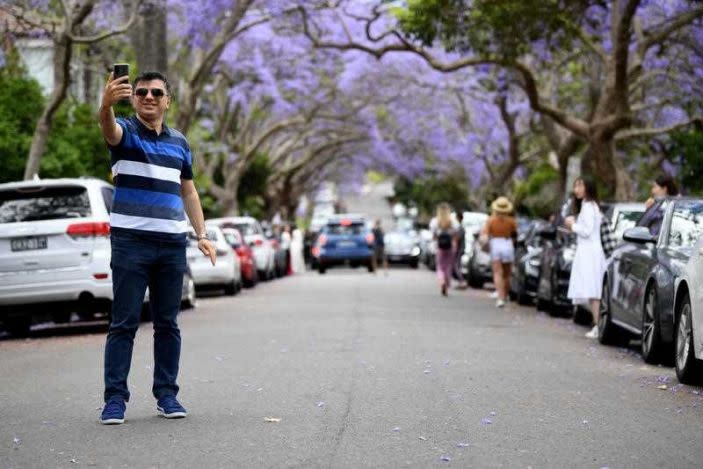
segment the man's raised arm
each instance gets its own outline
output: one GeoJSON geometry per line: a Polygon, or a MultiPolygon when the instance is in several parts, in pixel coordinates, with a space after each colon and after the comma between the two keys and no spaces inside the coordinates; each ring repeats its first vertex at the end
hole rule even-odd
{"type": "Polygon", "coordinates": [[[118,145],[122,138],[123,131],[116,121],[112,106],[123,99],[127,99],[131,96],[132,90],[128,76],[113,79],[113,74],[111,73],[109,80],[105,88],[99,113],[99,123],[104,137],[109,145],[118,145]]]}

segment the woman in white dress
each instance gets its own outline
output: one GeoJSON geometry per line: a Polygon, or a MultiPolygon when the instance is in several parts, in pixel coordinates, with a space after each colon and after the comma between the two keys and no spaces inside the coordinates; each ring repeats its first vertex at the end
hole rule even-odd
{"type": "Polygon", "coordinates": [[[302,273],[305,272],[305,263],[303,254],[304,242],[302,231],[295,227],[292,232],[292,237],[290,245],[291,267],[294,274],[302,273]]]}
{"type": "MultiPolygon", "coordinates": [[[[603,278],[606,268],[606,259],[601,245],[600,230],[602,216],[597,201],[595,182],[587,178],[578,178],[574,183],[573,190],[574,200],[572,205],[575,216],[570,216],[565,219],[565,227],[577,234],[577,245],[572,266],[568,292],[567,297],[571,299],[574,304],[589,305],[593,316],[594,324],[598,323],[603,278]]],[[[596,325],[585,335],[589,338],[597,338],[599,333],[596,325]]]]}

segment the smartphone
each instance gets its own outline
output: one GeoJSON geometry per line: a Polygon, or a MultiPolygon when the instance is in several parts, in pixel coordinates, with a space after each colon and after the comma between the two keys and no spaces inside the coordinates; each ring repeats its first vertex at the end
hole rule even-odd
{"type": "Polygon", "coordinates": [[[124,63],[120,63],[119,64],[115,64],[113,65],[113,69],[114,79],[129,75],[129,64],[124,63]]]}

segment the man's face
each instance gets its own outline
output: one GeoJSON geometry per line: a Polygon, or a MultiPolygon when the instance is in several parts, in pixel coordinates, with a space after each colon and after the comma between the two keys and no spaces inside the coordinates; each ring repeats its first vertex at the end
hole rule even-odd
{"type": "Polygon", "coordinates": [[[163,118],[164,115],[170,104],[170,96],[167,95],[165,84],[162,80],[155,79],[147,81],[140,81],[135,84],[132,99],[133,105],[138,115],[146,120],[153,120],[163,118]],[[154,94],[161,94],[161,96],[154,96],[154,94]]]}

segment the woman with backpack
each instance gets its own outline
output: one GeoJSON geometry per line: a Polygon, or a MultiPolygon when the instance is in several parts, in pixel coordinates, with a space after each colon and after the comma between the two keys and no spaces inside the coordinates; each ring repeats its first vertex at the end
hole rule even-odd
{"type": "Polygon", "coordinates": [[[507,303],[512,267],[514,260],[514,247],[517,237],[517,220],[512,216],[513,205],[506,197],[500,196],[491,205],[492,213],[481,230],[480,241],[482,246],[487,245],[491,257],[493,277],[497,295],[496,306],[502,308],[507,303]]]}
{"type": "Polygon", "coordinates": [[[599,208],[595,183],[592,179],[579,177],[575,181],[573,187],[572,215],[565,218],[564,223],[567,229],[577,234],[577,245],[572,264],[568,291],[567,296],[576,305],[582,304],[589,306],[593,316],[594,326],[586,335],[587,338],[594,339],[598,338],[598,321],[604,274],[606,269],[606,259],[601,240],[601,222],[603,217],[599,208]]]}
{"type": "Polygon", "coordinates": [[[431,220],[430,225],[430,230],[437,245],[436,258],[436,271],[439,282],[442,296],[447,296],[452,274],[456,241],[459,225],[457,221],[452,218],[450,206],[446,203],[440,203],[437,208],[436,217],[431,220]]]}

